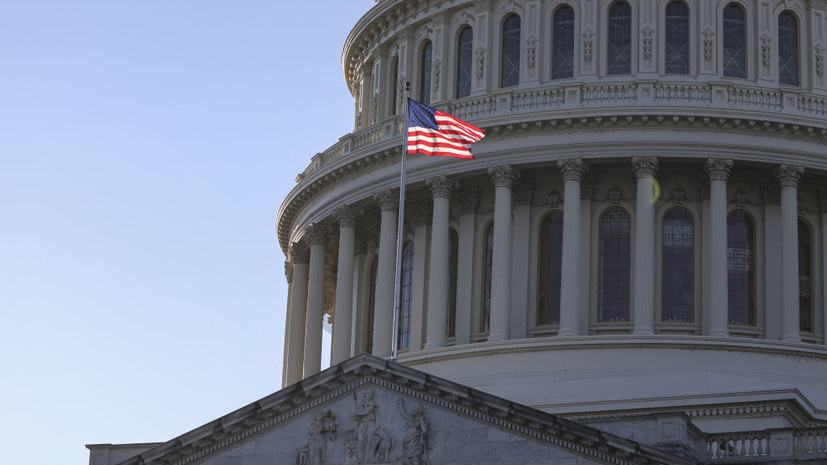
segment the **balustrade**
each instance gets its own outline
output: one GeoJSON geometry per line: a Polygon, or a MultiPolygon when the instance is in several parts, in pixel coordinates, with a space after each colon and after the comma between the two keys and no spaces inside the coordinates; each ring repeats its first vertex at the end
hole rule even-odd
{"type": "Polygon", "coordinates": [[[716,436],[707,439],[707,460],[713,462],[719,462],[726,461],[731,462],[740,459],[752,461],[771,457],[770,435],[766,433],[745,433],[738,435],[716,436]]]}

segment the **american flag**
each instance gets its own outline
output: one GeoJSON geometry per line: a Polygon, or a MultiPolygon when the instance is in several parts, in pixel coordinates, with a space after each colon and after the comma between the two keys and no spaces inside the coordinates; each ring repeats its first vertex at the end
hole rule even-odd
{"type": "Polygon", "coordinates": [[[458,119],[451,115],[408,98],[408,131],[407,154],[421,153],[430,156],[444,156],[468,159],[474,159],[470,149],[472,144],[484,138],[484,132],[475,126],[458,119]]]}

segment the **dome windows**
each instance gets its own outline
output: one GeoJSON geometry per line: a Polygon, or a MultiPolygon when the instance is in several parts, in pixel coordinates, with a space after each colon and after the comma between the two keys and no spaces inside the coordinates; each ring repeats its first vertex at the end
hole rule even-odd
{"type": "Polygon", "coordinates": [[[608,61],[607,68],[607,74],[611,75],[626,74],[631,74],[632,54],[632,10],[628,3],[622,1],[614,3],[610,7],[608,13],[607,52],[608,61]]]}
{"type": "Polygon", "coordinates": [[[689,10],[686,4],[681,1],[673,1],[667,5],[665,13],[665,74],[689,74],[690,29],[689,24],[689,10]]]}
{"type": "Polygon", "coordinates": [[[457,46],[457,64],[456,87],[456,97],[461,98],[469,96],[471,92],[472,61],[473,33],[472,27],[466,26],[461,31],[458,37],[457,46]]]}
{"type": "Polygon", "coordinates": [[[521,33],[521,21],[519,15],[511,15],[503,22],[502,31],[501,70],[501,87],[509,87],[519,84],[520,80],[520,55],[521,33]]]}
{"type": "Polygon", "coordinates": [[[575,36],[575,16],[573,8],[569,6],[564,6],[557,9],[553,16],[552,47],[552,79],[557,79],[572,78],[574,75],[574,62],[575,58],[574,54],[575,36]]]}
{"type": "Polygon", "coordinates": [[[798,23],[795,17],[789,12],[782,12],[778,18],[778,76],[780,84],[786,84],[795,86],[799,85],[799,52],[798,23]]]}

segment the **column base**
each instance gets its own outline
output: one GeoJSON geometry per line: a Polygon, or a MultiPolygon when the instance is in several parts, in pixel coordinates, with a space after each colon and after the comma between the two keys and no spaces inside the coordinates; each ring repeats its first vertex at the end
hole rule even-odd
{"type": "Polygon", "coordinates": [[[653,329],[649,328],[637,328],[632,331],[631,334],[635,336],[652,336],[655,334],[654,333],[653,329]]]}
{"type": "Polygon", "coordinates": [[[800,335],[796,334],[787,334],[789,335],[784,335],[782,338],[782,342],[785,342],[800,343],[801,341],[800,335]]]}
{"type": "Polygon", "coordinates": [[[557,336],[560,337],[572,337],[577,336],[580,334],[578,332],[572,329],[562,329],[558,332],[557,336]]]}
{"type": "Polygon", "coordinates": [[[424,345],[424,350],[427,350],[440,348],[445,346],[445,342],[426,342],[425,347],[424,345]]]}
{"type": "Polygon", "coordinates": [[[716,337],[729,337],[729,333],[728,330],[711,330],[709,334],[709,336],[716,337]]]}
{"type": "Polygon", "coordinates": [[[497,342],[504,341],[508,339],[507,334],[501,333],[490,333],[487,342],[497,342]]]}

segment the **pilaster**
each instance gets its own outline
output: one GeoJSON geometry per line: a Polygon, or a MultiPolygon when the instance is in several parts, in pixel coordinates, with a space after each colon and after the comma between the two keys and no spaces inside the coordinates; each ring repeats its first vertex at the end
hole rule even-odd
{"type": "Polygon", "coordinates": [[[798,238],[798,199],[797,190],[804,168],[800,166],[782,164],[774,171],[781,187],[781,335],[783,341],[792,342],[800,342],[800,320],[798,238]]]}
{"type": "Polygon", "coordinates": [[[734,161],[727,159],[708,158],[706,162],[705,168],[710,180],[710,222],[708,256],[709,260],[710,316],[709,336],[728,336],[728,282],[727,243],[727,179],[734,161]]]}
{"type": "MultiPolygon", "coordinates": [[[[575,336],[581,333],[580,316],[582,312],[581,303],[581,258],[581,198],[582,190],[581,181],[588,168],[583,159],[567,159],[558,161],[557,165],[561,172],[564,184],[562,269],[566,271],[561,274],[560,325],[558,335],[563,336],[575,336]]],[[[588,245],[589,241],[587,236],[583,242],[588,245]]]]}
{"type": "Polygon", "coordinates": [[[654,195],[655,177],[658,167],[658,157],[632,157],[632,164],[637,181],[635,243],[634,259],[635,267],[633,305],[633,334],[640,335],[654,335],[654,284],[655,280],[654,251],[655,238],[654,229],[654,209],[655,199],[654,195]]]}

